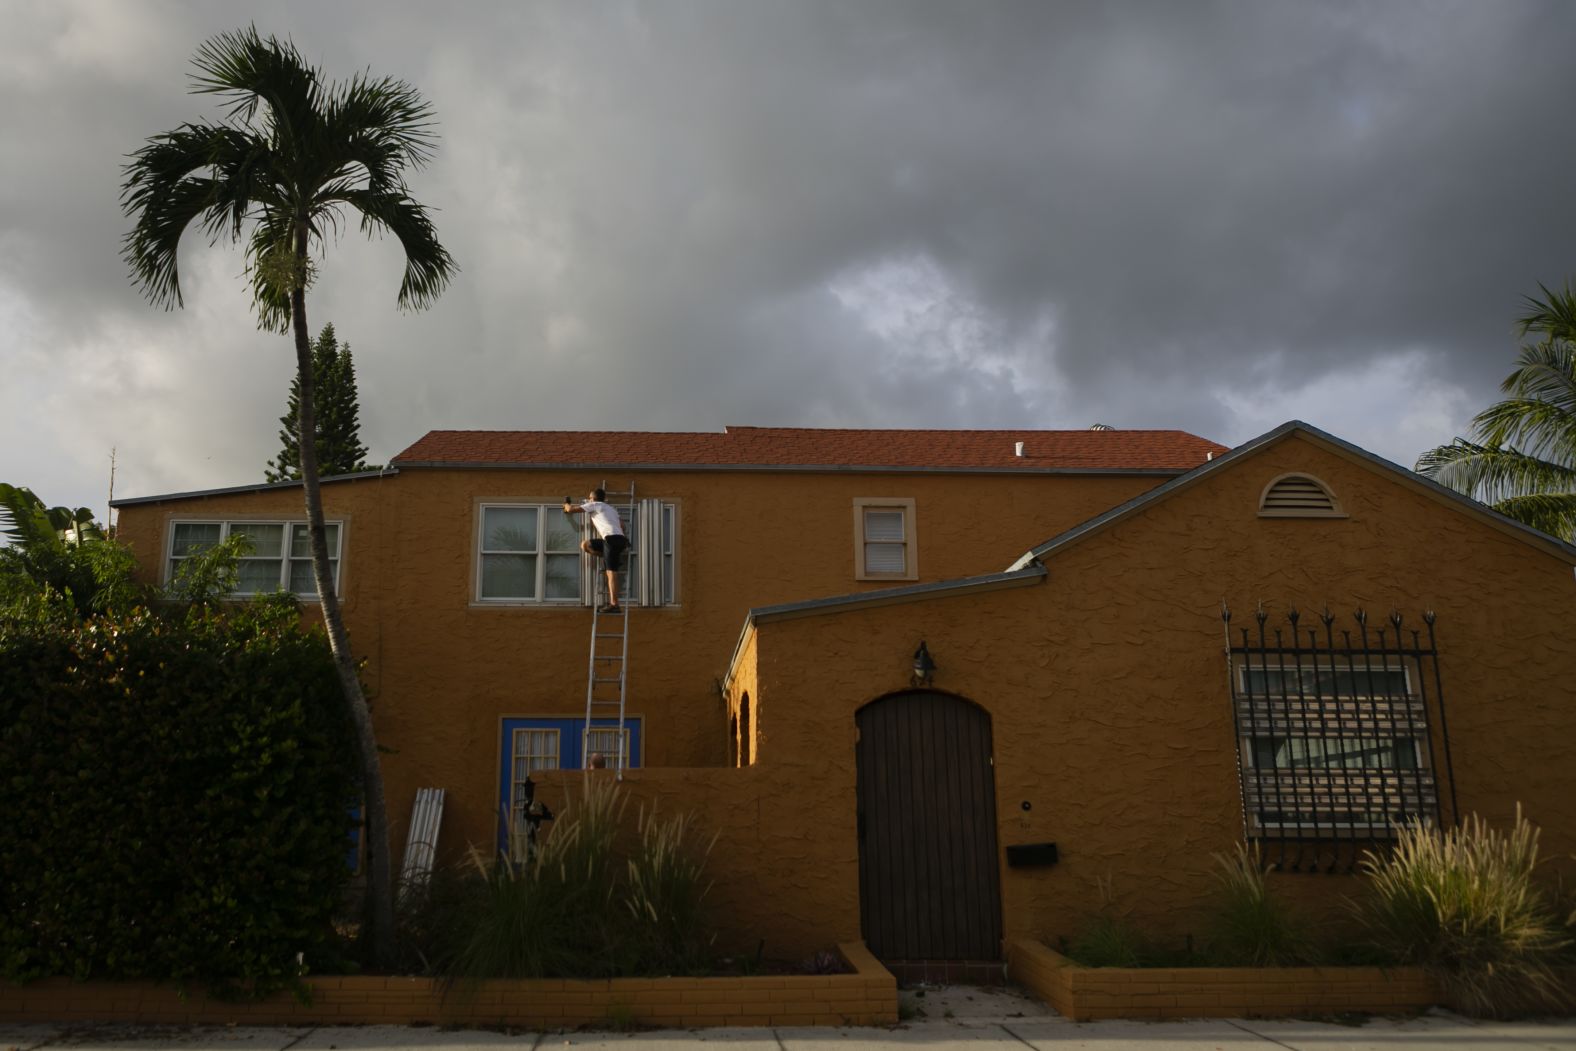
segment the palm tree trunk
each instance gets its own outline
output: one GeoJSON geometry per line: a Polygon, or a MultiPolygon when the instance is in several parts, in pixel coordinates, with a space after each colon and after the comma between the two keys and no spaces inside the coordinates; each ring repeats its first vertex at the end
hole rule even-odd
{"type": "MultiPolygon", "coordinates": [[[[346,701],[356,730],[362,769],[368,870],[367,903],[370,920],[370,951],[376,966],[386,967],[392,958],[393,908],[385,792],[369,707],[362,689],[340,607],[327,549],[315,443],[314,378],[305,304],[304,281],[298,279],[291,295],[292,324],[298,365],[300,391],[298,421],[299,462],[303,481],[314,578],[331,649],[346,701]]],[[[297,222],[293,248],[299,275],[306,271],[309,232],[306,221],[297,222]]]]}

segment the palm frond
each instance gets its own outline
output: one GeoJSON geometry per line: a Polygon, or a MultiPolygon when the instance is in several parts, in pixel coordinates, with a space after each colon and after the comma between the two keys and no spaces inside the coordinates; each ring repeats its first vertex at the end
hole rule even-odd
{"type": "Polygon", "coordinates": [[[1569,283],[1561,291],[1554,291],[1539,283],[1542,299],[1530,296],[1524,297],[1527,310],[1517,321],[1517,328],[1520,334],[1525,335],[1537,332],[1553,340],[1576,341],[1576,287],[1569,283]]]}
{"type": "Polygon", "coordinates": [[[1474,417],[1472,429],[1474,439],[1486,447],[1514,447],[1528,455],[1567,465],[1576,465],[1576,412],[1544,400],[1532,398],[1511,398],[1495,403],[1474,417]]]}
{"type": "Polygon", "coordinates": [[[405,271],[398,294],[398,304],[405,309],[424,309],[439,296],[458,269],[449,253],[437,240],[436,231],[425,207],[402,192],[381,193],[369,190],[352,190],[338,198],[359,212],[362,219],[362,230],[370,236],[378,231],[392,233],[401,243],[406,259],[405,271]]]}
{"type": "Polygon", "coordinates": [[[260,103],[269,107],[264,119],[280,146],[292,148],[308,144],[318,131],[324,87],[318,71],[307,63],[292,42],[271,36],[264,40],[253,25],[244,30],[219,34],[202,44],[194,58],[193,92],[228,96],[227,110],[230,119],[248,123],[255,121],[260,103]]]}
{"type": "Polygon", "coordinates": [[[1493,504],[1494,510],[1527,525],[1568,542],[1576,541],[1576,492],[1536,493],[1506,498],[1493,504]]]}
{"type": "Polygon", "coordinates": [[[182,305],[177,262],[179,243],[186,229],[219,201],[219,188],[212,178],[195,173],[210,167],[217,142],[228,135],[229,129],[204,125],[185,125],[176,131],[156,137],[134,154],[126,166],[121,198],[123,212],[136,218],[136,224],[123,240],[123,255],[144,293],[156,304],[169,307],[182,305]]]}
{"type": "Polygon", "coordinates": [[[323,120],[326,141],[344,144],[345,160],[364,168],[370,190],[385,192],[403,188],[400,173],[405,166],[421,169],[431,158],[437,136],[431,106],[406,82],[392,78],[372,79],[360,73],[334,92],[327,105],[323,120]]]}
{"type": "Polygon", "coordinates": [[[1514,396],[1548,401],[1570,410],[1576,411],[1576,345],[1563,340],[1547,339],[1535,344],[1524,346],[1518,355],[1515,370],[1500,384],[1503,391],[1514,396]]]}
{"type": "Polygon", "coordinates": [[[1459,438],[1449,445],[1437,447],[1421,455],[1416,466],[1418,472],[1456,491],[1490,504],[1516,497],[1542,492],[1576,491],[1576,469],[1528,455],[1515,449],[1477,444],[1459,438]]]}

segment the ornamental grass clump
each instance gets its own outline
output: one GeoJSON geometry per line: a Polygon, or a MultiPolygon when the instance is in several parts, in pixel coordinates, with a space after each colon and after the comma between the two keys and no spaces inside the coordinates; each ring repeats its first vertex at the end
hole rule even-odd
{"type": "Polygon", "coordinates": [[[1506,835],[1474,815],[1458,827],[1442,830],[1415,820],[1399,828],[1396,846],[1388,856],[1368,851],[1361,866],[1369,883],[1367,895],[1352,905],[1373,944],[1397,962],[1420,965],[1431,972],[1455,1008],[1471,1014],[1498,1016],[1563,1006],[1564,990],[1553,966],[1570,943],[1560,918],[1534,882],[1538,851],[1538,830],[1522,816],[1519,804],[1513,829],[1506,835]]]}
{"type": "Polygon", "coordinates": [[[578,797],[570,800],[538,847],[513,836],[508,849],[493,858],[471,849],[468,899],[454,913],[458,937],[438,969],[458,979],[561,977],[589,978],[698,972],[708,968],[711,939],[703,908],[711,883],[704,871],[713,841],[697,844],[691,816],[685,814],[662,820],[642,810],[636,828],[639,839],[626,845],[626,801],[619,786],[588,779],[578,797]]]}
{"type": "Polygon", "coordinates": [[[704,870],[716,837],[697,845],[691,817],[687,813],[660,820],[654,811],[642,811],[639,821],[640,846],[628,862],[624,896],[632,944],[640,969],[688,974],[706,968],[713,938],[703,916],[704,901],[712,886],[704,870]]]}
{"type": "Polygon", "coordinates": [[[1311,963],[1315,954],[1306,923],[1290,906],[1270,892],[1259,850],[1239,843],[1231,854],[1214,854],[1218,895],[1210,920],[1208,954],[1212,962],[1226,966],[1274,967],[1311,963]]]}
{"type": "Polygon", "coordinates": [[[540,847],[526,844],[523,830],[511,829],[507,848],[493,858],[472,847],[469,864],[480,882],[460,921],[463,932],[449,968],[454,977],[473,980],[489,978],[600,977],[622,973],[612,916],[617,862],[613,852],[624,805],[617,788],[588,781],[579,799],[569,803],[540,847]]]}

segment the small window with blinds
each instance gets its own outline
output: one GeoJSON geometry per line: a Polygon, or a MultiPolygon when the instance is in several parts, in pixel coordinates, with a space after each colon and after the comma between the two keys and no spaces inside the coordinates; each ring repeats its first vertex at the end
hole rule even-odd
{"type": "Polygon", "coordinates": [[[917,559],[915,529],[915,504],[912,498],[855,498],[854,507],[856,578],[863,580],[917,580],[917,559]]]}
{"type": "Polygon", "coordinates": [[[1275,479],[1263,490],[1258,512],[1260,517],[1305,518],[1342,518],[1347,517],[1328,486],[1312,476],[1300,474],[1286,474],[1275,479]]]}

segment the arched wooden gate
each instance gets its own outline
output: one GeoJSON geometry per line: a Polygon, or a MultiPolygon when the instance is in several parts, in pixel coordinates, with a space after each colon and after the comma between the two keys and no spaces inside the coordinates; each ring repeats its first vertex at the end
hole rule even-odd
{"type": "Polygon", "coordinates": [[[958,697],[930,691],[908,691],[874,701],[858,711],[857,779],[861,917],[864,940],[878,958],[885,960],[994,960],[1001,956],[1001,913],[990,717],[983,709],[958,697]]]}

